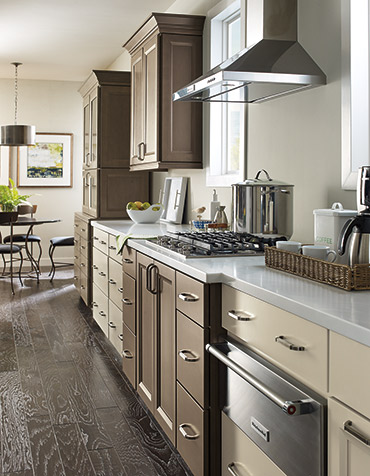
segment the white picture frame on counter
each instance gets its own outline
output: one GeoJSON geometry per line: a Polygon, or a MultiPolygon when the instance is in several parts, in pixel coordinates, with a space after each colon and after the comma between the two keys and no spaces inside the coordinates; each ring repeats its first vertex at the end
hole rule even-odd
{"type": "Polygon", "coordinates": [[[182,222],[188,180],[187,177],[166,177],[164,183],[163,191],[160,192],[160,201],[164,207],[164,211],[160,221],[175,224],[181,224],[182,222]]]}

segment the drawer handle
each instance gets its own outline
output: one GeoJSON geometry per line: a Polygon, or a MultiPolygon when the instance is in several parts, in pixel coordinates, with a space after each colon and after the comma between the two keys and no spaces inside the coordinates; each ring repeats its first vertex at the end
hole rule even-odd
{"type": "Polygon", "coordinates": [[[73,276],[75,277],[72,279],[77,280],[79,279],[78,276],[73,276]]]}
{"type": "Polygon", "coordinates": [[[99,271],[99,275],[105,277],[106,276],[106,272],[105,274],[102,270],[100,273],[99,271]]]}
{"type": "Polygon", "coordinates": [[[109,284],[117,284],[116,281],[112,280],[114,279],[109,279],[108,283],[109,281],[109,284]]]}
{"type": "Polygon", "coordinates": [[[74,224],[74,226],[76,229],[79,225],[78,224],[74,224]]]}
{"type": "Polygon", "coordinates": [[[130,299],[126,298],[123,298],[122,300],[123,304],[128,305],[132,305],[133,303],[130,299]]]}
{"type": "Polygon", "coordinates": [[[79,287],[83,290],[86,288],[84,287],[86,286],[82,285],[79,287]]]}
{"type": "Polygon", "coordinates": [[[98,307],[98,305],[95,301],[93,302],[92,303],[92,307],[98,307]]]}
{"type": "Polygon", "coordinates": [[[103,245],[104,245],[108,244],[103,240],[99,240],[99,243],[103,245]]]}
{"type": "Polygon", "coordinates": [[[87,230],[83,228],[82,227],[81,231],[84,232],[87,230]]]}
{"type": "Polygon", "coordinates": [[[184,438],[192,440],[199,438],[200,434],[195,432],[195,431],[192,425],[185,423],[179,425],[179,429],[180,433],[184,436],[184,438]],[[194,433],[193,434],[189,434],[186,430],[186,428],[190,428],[194,433]]]}
{"type": "Polygon", "coordinates": [[[230,463],[227,467],[227,469],[232,476],[240,476],[237,472],[235,468],[235,463],[234,462],[230,463]]]}
{"type": "Polygon", "coordinates": [[[118,336],[121,341],[123,342],[124,338],[123,339],[123,334],[119,334],[119,336],[118,336]]]}
{"type": "Polygon", "coordinates": [[[97,270],[98,268],[98,266],[94,264],[93,267],[93,269],[97,270]]]}
{"type": "Polygon", "coordinates": [[[123,263],[128,264],[133,264],[133,261],[131,259],[127,258],[123,258],[123,263]]]}
{"type": "Polygon", "coordinates": [[[130,351],[128,350],[123,350],[122,354],[124,358],[131,359],[134,357],[130,351]]]}
{"type": "Polygon", "coordinates": [[[110,245],[109,248],[111,250],[116,250],[116,247],[112,245],[110,245]]]}
{"type": "Polygon", "coordinates": [[[199,296],[196,295],[192,293],[186,292],[182,293],[181,293],[178,295],[179,299],[180,299],[186,302],[195,302],[199,300],[199,296]]]}
{"type": "Polygon", "coordinates": [[[295,351],[304,351],[306,350],[304,346],[298,346],[294,344],[287,340],[285,336],[281,335],[282,336],[276,336],[274,341],[285,346],[286,347],[290,350],[295,351]]]}
{"type": "Polygon", "coordinates": [[[94,236],[93,238],[94,240],[98,240],[98,237],[94,236]]]}
{"type": "Polygon", "coordinates": [[[104,317],[106,317],[106,315],[104,311],[100,311],[99,314],[100,315],[104,317]]]}
{"type": "Polygon", "coordinates": [[[112,328],[116,328],[116,327],[112,321],[111,320],[108,324],[109,327],[112,328]]]}
{"type": "Polygon", "coordinates": [[[121,286],[119,289],[118,287],[118,291],[121,293],[123,293],[123,289],[121,286]]]}
{"type": "Polygon", "coordinates": [[[348,420],[343,424],[343,427],[344,431],[348,433],[356,439],[360,441],[362,443],[369,447],[370,445],[370,439],[362,434],[361,432],[353,427],[353,425],[352,421],[348,420]]]}
{"type": "Polygon", "coordinates": [[[81,263],[80,266],[80,267],[84,267],[87,265],[85,263],[81,263]]]}
{"type": "Polygon", "coordinates": [[[81,246],[80,248],[84,250],[86,249],[86,247],[82,245],[81,246]]]}
{"type": "Polygon", "coordinates": [[[178,351],[178,355],[185,361],[188,362],[194,362],[198,361],[200,357],[196,354],[190,350],[185,349],[178,351]],[[190,354],[190,356],[188,355],[186,354],[190,354]]]}
{"type": "Polygon", "coordinates": [[[256,317],[252,314],[244,311],[232,310],[231,310],[227,312],[227,314],[228,316],[238,321],[249,321],[253,318],[256,317]]]}

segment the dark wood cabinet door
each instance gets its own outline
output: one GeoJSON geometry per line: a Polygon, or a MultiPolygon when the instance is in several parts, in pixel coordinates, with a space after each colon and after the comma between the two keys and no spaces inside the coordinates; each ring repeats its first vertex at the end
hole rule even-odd
{"type": "Polygon", "coordinates": [[[156,162],[158,158],[157,130],[158,126],[158,36],[156,35],[147,41],[143,47],[143,61],[144,73],[143,77],[144,83],[143,85],[145,94],[144,109],[144,142],[143,147],[144,151],[143,156],[143,162],[146,163],[156,162]]]}
{"type": "Polygon", "coordinates": [[[90,144],[90,154],[89,167],[93,169],[98,168],[98,144],[99,140],[98,133],[98,89],[96,88],[90,95],[90,115],[91,119],[90,138],[91,143],[90,144]]]}
{"type": "Polygon", "coordinates": [[[143,254],[137,254],[137,285],[136,290],[137,294],[136,298],[137,312],[137,391],[150,410],[154,413],[155,404],[154,400],[155,394],[155,375],[154,371],[155,357],[155,295],[150,292],[147,279],[147,267],[152,264],[152,260],[143,254]]]}
{"type": "Polygon", "coordinates": [[[88,94],[83,101],[83,128],[84,146],[83,167],[84,169],[90,166],[89,159],[90,161],[90,100],[88,94]]]}
{"type": "Polygon", "coordinates": [[[143,77],[143,51],[141,47],[132,57],[131,64],[131,124],[130,165],[136,165],[141,163],[143,159],[143,148],[142,148],[144,141],[144,100],[143,77]]]}
{"type": "Polygon", "coordinates": [[[156,297],[157,301],[156,306],[155,366],[155,410],[154,415],[173,444],[175,444],[176,430],[176,384],[175,327],[176,323],[175,308],[175,270],[164,265],[158,262],[154,262],[156,267],[153,271],[154,276],[152,280],[156,279],[155,287],[157,292],[156,297]]]}

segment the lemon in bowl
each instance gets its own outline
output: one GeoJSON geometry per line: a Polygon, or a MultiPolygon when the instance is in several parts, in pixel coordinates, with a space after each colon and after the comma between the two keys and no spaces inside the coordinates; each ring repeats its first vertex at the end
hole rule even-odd
{"type": "Polygon", "coordinates": [[[133,222],[138,223],[156,223],[160,218],[164,210],[163,204],[155,204],[151,205],[147,202],[142,203],[137,201],[138,202],[129,202],[126,207],[126,211],[129,217],[133,222]]]}

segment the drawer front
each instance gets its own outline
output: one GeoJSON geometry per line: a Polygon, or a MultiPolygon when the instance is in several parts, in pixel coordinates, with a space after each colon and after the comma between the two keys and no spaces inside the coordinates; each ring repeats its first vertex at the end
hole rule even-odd
{"type": "Polygon", "coordinates": [[[308,384],[320,392],[327,392],[328,372],[328,331],[319,326],[246,294],[224,285],[222,289],[222,326],[229,331],[247,342],[248,346],[303,382],[308,384]],[[291,349],[288,344],[294,345],[291,349]]]}
{"type": "Polygon", "coordinates": [[[88,257],[88,250],[89,244],[87,240],[85,238],[81,237],[79,238],[80,248],[80,253],[85,256],[88,257]]]}
{"type": "Polygon", "coordinates": [[[113,302],[109,300],[109,318],[108,323],[109,339],[119,353],[122,355],[123,345],[123,327],[122,312],[113,302]]]}
{"type": "Polygon", "coordinates": [[[109,309],[108,302],[108,298],[99,288],[99,287],[94,284],[93,287],[93,301],[92,305],[93,313],[93,317],[97,323],[101,328],[107,337],[109,336],[108,329],[108,315],[109,309]]]}
{"type": "Polygon", "coordinates": [[[123,278],[122,273],[122,264],[117,262],[110,258],[109,259],[109,278],[108,282],[109,288],[109,297],[120,310],[122,309],[122,303],[123,291],[122,282],[123,278]]]}
{"type": "Polygon", "coordinates": [[[330,369],[329,373],[330,377],[329,388],[330,394],[358,411],[370,419],[370,383],[368,375],[368,365],[370,361],[370,348],[333,332],[330,332],[330,369]]]}
{"type": "Polygon", "coordinates": [[[124,272],[133,277],[134,278],[136,278],[136,250],[134,250],[127,246],[124,246],[122,253],[122,258],[123,268],[124,272]]]}
{"type": "Polygon", "coordinates": [[[89,224],[81,220],[80,222],[78,231],[81,237],[85,239],[84,240],[88,241],[89,239],[89,224]]]}
{"type": "Polygon", "coordinates": [[[206,414],[202,409],[183,388],[180,384],[177,384],[177,449],[195,476],[202,476],[206,473],[204,452],[205,448],[205,427],[207,429],[206,414]]]}
{"type": "Polygon", "coordinates": [[[186,389],[199,404],[204,408],[204,390],[205,354],[205,333],[204,329],[180,312],[177,312],[177,378],[186,389]]]}
{"type": "Polygon", "coordinates": [[[85,304],[89,306],[90,303],[88,303],[88,280],[87,275],[83,272],[81,272],[80,277],[80,293],[81,297],[85,303],[85,304]]]}
{"type": "Polygon", "coordinates": [[[205,288],[204,284],[178,272],[176,274],[176,308],[185,314],[202,326],[206,326],[204,315],[204,305],[205,299],[204,294],[205,288]]]}
{"type": "Polygon", "coordinates": [[[108,233],[95,227],[93,229],[93,246],[100,250],[101,251],[106,254],[108,254],[108,240],[109,236],[108,233]]]}
{"type": "Polygon", "coordinates": [[[108,296],[108,256],[103,253],[94,247],[93,252],[93,280],[94,284],[98,285],[101,290],[108,296]]]}
{"type": "Polygon", "coordinates": [[[79,217],[75,216],[74,219],[74,231],[76,236],[76,234],[80,235],[82,233],[80,232],[81,228],[82,221],[79,217]]]}
{"type": "Polygon", "coordinates": [[[122,357],[123,355],[122,366],[123,370],[126,375],[134,388],[136,388],[136,338],[128,328],[123,324],[123,346],[122,357]]]}
{"type": "Polygon", "coordinates": [[[125,273],[123,273],[123,302],[122,300],[123,318],[124,322],[129,329],[136,335],[136,281],[131,277],[125,273]]]}
{"type": "Polygon", "coordinates": [[[82,272],[86,274],[88,273],[89,264],[88,259],[85,255],[82,254],[80,255],[79,264],[81,271],[82,272]]]}
{"type": "Polygon", "coordinates": [[[116,238],[114,235],[109,234],[108,241],[108,251],[109,257],[116,261],[118,263],[122,266],[122,257],[119,253],[119,255],[117,255],[117,251],[116,238]]]}
{"type": "Polygon", "coordinates": [[[75,265],[74,268],[74,285],[79,294],[81,295],[81,287],[80,289],[81,281],[81,276],[80,267],[75,265]]]}
{"type": "Polygon", "coordinates": [[[231,474],[240,475],[253,475],[284,476],[284,474],[266,455],[259,447],[240,430],[238,426],[233,423],[223,412],[221,424],[222,426],[222,476],[231,476],[231,474]]]}

